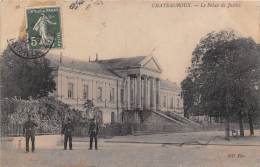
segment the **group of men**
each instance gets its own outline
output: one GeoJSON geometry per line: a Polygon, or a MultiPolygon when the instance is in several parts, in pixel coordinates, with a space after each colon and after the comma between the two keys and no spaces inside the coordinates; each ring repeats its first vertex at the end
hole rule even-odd
{"type": "MultiPolygon", "coordinates": [[[[31,119],[31,115],[28,115],[28,119],[24,124],[23,129],[23,133],[26,139],[26,152],[29,152],[29,140],[31,139],[32,148],[31,149],[33,153],[35,150],[35,129],[38,125],[31,119]]],[[[67,144],[69,141],[69,149],[72,150],[72,139],[74,130],[74,126],[71,119],[69,118],[68,118],[66,123],[62,126],[61,135],[64,135],[64,150],[67,150],[67,144]]],[[[92,150],[93,146],[93,138],[95,142],[95,147],[96,151],[98,149],[97,138],[98,133],[99,129],[98,123],[94,120],[96,119],[90,119],[88,134],[90,138],[90,141],[89,150],[92,150]]]]}

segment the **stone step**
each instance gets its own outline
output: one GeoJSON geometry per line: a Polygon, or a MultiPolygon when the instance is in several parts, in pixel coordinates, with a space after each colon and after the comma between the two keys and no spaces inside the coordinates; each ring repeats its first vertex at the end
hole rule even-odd
{"type": "Polygon", "coordinates": [[[187,132],[196,131],[198,130],[197,126],[196,126],[191,122],[181,118],[180,116],[176,117],[173,115],[170,116],[166,115],[166,113],[158,111],[149,111],[149,114],[148,111],[144,117],[143,121],[141,124],[137,124],[133,127],[132,132],[133,135],[139,135],[154,134],[163,133],[182,132],[187,132]]]}
{"type": "Polygon", "coordinates": [[[183,123],[191,125],[197,127],[201,127],[201,125],[200,124],[188,119],[184,117],[179,116],[179,115],[172,112],[168,112],[164,114],[174,119],[183,123]]]}
{"type": "Polygon", "coordinates": [[[151,111],[154,113],[169,120],[172,121],[177,124],[183,126],[187,125],[186,124],[169,116],[168,116],[165,114],[161,112],[155,111],[151,111]]]}

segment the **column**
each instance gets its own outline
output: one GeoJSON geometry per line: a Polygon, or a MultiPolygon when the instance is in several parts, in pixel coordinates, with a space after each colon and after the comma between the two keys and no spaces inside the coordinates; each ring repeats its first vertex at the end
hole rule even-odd
{"type": "Polygon", "coordinates": [[[130,87],[130,92],[131,96],[130,97],[130,101],[131,109],[135,108],[135,80],[134,75],[133,77],[132,75],[130,80],[131,80],[130,84],[131,82],[130,87]]]}
{"type": "Polygon", "coordinates": [[[150,107],[151,97],[150,87],[151,87],[150,77],[147,77],[146,92],[146,98],[147,96],[146,101],[146,107],[148,110],[152,107],[150,107]]]}
{"type": "Polygon", "coordinates": [[[152,107],[151,108],[152,101],[151,97],[152,99],[152,91],[151,93],[152,85],[152,78],[150,77],[148,77],[147,91],[148,95],[147,94],[148,99],[147,97],[147,102],[148,106],[147,104],[148,107],[146,108],[151,109],[152,107]]]}
{"type": "Polygon", "coordinates": [[[140,109],[141,109],[141,93],[142,95],[141,90],[141,75],[137,75],[137,94],[136,98],[137,108],[140,109]]]}
{"type": "Polygon", "coordinates": [[[76,108],[79,109],[78,105],[79,107],[79,87],[78,83],[79,85],[78,81],[78,77],[76,77],[76,108]]]}
{"type": "Polygon", "coordinates": [[[131,107],[130,100],[131,102],[130,95],[130,87],[131,81],[130,76],[127,76],[127,108],[129,111],[131,107]]]}
{"type": "Polygon", "coordinates": [[[143,106],[144,104],[143,108],[146,109],[147,109],[147,76],[144,76],[144,82],[143,86],[144,92],[144,97],[143,106]]]}
{"type": "Polygon", "coordinates": [[[156,80],[156,110],[160,110],[160,80],[158,77],[156,80]]]}
{"type": "Polygon", "coordinates": [[[151,93],[151,102],[152,110],[155,111],[156,109],[156,82],[155,78],[152,78],[151,81],[152,81],[151,86],[152,84],[151,93]]]}
{"type": "Polygon", "coordinates": [[[133,93],[133,102],[135,110],[137,107],[137,77],[135,76],[134,75],[133,82],[134,80],[133,85],[134,83],[133,88],[134,86],[133,93]]]}
{"type": "Polygon", "coordinates": [[[123,102],[123,106],[126,110],[127,108],[127,79],[125,79],[123,83],[124,95],[123,102]]]}

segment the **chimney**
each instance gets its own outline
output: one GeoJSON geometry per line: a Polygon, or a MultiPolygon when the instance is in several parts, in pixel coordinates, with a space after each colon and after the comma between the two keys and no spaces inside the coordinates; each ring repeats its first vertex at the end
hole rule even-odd
{"type": "Polygon", "coordinates": [[[89,55],[89,62],[91,62],[91,57],[89,55]]]}
{"type": "Polygon", "coordinates": [[[98,54],[96,52],[96,60],[94,61],[98,61],[98,54]]]}

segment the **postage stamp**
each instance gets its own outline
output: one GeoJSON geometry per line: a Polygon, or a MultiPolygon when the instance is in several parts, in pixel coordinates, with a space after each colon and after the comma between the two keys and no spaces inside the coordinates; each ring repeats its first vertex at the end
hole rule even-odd
{"type": "Polygon", "coordinates": [[[0,155],[0,167],[260,167],[260,1],[207,0],[34,0],[0,0],[0,155]]]}
{"type": "Polygon", "coordinates": [[[62,48],[62,40],[61,25],[60,12],[60,8],[58,7],[48,7],[44,8],[34,8],[28,9],[26,10],[27,24],[27,31],[30,42],[29,46],[33,49],[37,49],[51,45],[53,43],[52,49],[53,48],[62,48]]]}

